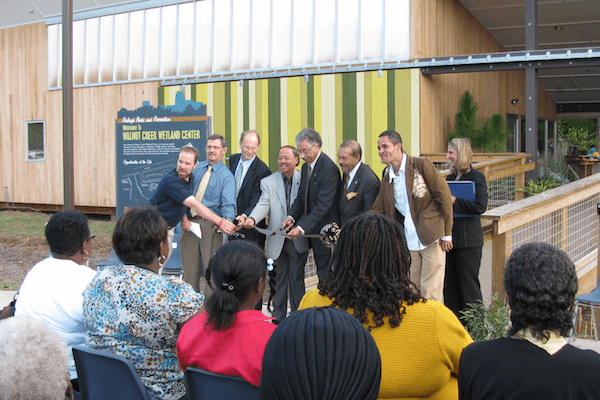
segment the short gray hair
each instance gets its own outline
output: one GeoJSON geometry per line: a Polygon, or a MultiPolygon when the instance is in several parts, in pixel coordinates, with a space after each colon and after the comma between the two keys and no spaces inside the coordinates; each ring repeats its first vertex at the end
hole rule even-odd
{"type": "Polygon", "coordinates": [[[306,128],[296,135],[295,142],[297,148],[299,143],[306,140],[311,147],[315,144],[318,144],[320,149],[322,146],[322,142],[320,134],[312,128],[306,128]]]}
{"type": "Polygon", "coordinates": [[[2,399],[36,400],[41,399],[65,399],[69,383],[69,364],[68,349],[64,340],[44,322],[29,317],[11,317],[0,322],[0,357],[2,364],[0,371],[0,386],[3,391],[2,399]]]}

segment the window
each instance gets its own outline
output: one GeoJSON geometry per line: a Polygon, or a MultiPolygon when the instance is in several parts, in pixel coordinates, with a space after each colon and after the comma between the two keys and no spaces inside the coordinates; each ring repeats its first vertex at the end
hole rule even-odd
{"type": "Polygon", "coordinates": [[[45,152],[44,121],[29,121],[25,124],[27,124],[27,161],[45,161],[45,152]]]}
{"type": "MultiPolygon", "coordinates": [[[[312,2],[304,0],[235,0],[223,1],[153,0],[141,2],[148,5],[124,5],[117,10],[113,7],[93,13],[78,13],[73,24],[73,83],[75,87],[112,83],[173,79],[177,77],[214,76],[215,80],[223,79],[223,73],[245,73],[249,70],[280,69],[292,75],[305,75],[301,70],[291,72],[290,67],[322,65],[326,67],[341,64],[345,69],[351,64],[369,64],[378,65],[384,60],[409,61],[410,0],[321,0],[312,2]]],[[[47,20],[48,53],[48,84],[50,89],[58,89],[62,83],[62,28],[60,17],[53,17],[47,20]]]]}

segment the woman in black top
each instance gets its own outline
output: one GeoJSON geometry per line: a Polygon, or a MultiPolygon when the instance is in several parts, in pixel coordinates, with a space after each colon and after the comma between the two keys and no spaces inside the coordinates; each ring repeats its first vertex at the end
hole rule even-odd
{"type": "Polygon", "coordinates": [[[470,140],[463,138],[454,138],[448,145],[448,149],[446,157],[451,163],[452,174],[447,177],[447,181],[475,181],[475,200],[469,200],[452,196],[454,216],[454,221],[452,234],[453,248],[446,254],[446,270],[444,286],[444,304],[449,308],[460,318],[460,311],[465,309],[468,303],[475,303],[482,298],[480,284],[478,276],[481,262],[483,242],[483,232],[479,215],[486,211],[488,199],[488,194],[485,176],[480,172],[472,168],[472,150],[470,140]],[[457,213],[464,216],[457,217],[457,213]]]}

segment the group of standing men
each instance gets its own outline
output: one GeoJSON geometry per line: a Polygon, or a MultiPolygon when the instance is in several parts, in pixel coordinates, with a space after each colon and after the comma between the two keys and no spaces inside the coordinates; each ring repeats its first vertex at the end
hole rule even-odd
{"type": "MultiPolygon", "coordinates": [[[[278,171],[272,174],[268,167],[255,155],[261,142],[257,131],[243,131],[240,141],[241,153],[232,155],[229,169],[221,162],[227,151],[227,143],[221,135],[212,135],[207,139],[206,150],[207,161],[198,163],[198,151],[189,145],[181,148],[177,163],[177,168],[164,178],[152,199],[171,228],[181,221],[183,232],[179,243],[185,279],[198,291],[200,276],[218,247],[223,243],[223,234],[233,235],[237,231],[264,249],[265,236],[252,228],[259,226],[275,233],[287,233],[287,238],[281,234],[270,235],[266,244],[266,254],[274,260],[277,273],[276,293],[273,300],[274,316],[281,321],[287,314],[288,295],[292,311],[296,309],[304,293],[304,265],[312,247],[319,278],[325,276],[331,266],[331,250],[318,238],[303,236],[319,234],[323,226],[335,222],[341,225],[357,215],[368,211],[383,213],[403,224],[412,258],[411,279],[419,288],[425,298],[442,300],[445,263],[445,251],[452,249],[452,199],[446,182],[429,160],[404,154],[400,135],[394,131],[384,131],[377,140],[381,160],[387,167],[381,183],[370,167],[361,161],[362,151],[358,142],[351,140],[343,141],[338,150],[338,161],[343,173],[341,180],[338,166],[321,150],[322,142],[319,132],[307,127],[295,137],[296,147],[284,145],[278,151],[278,171]],[[191,222],[200,223],[202,239],[190,232],[191,222]],[[300,156],[305,161],[300,171],[296,170],[300,156]]],[[[205,296],[213,291],[206,284],[205,296]]]]}

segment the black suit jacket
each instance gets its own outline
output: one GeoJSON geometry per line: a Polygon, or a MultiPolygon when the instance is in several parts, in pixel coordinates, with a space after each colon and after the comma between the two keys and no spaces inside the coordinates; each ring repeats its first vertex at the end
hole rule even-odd
{"type": "MultiPolygon", "coordinates": [[[[237,198],[237,215],[244,214],[249,215],[256,205],[260,197],[261,192],[260,187],[260,181],[267,176],[271,175],[271,171],[265,163],[256,156],[245,176],[237,198]]],[[[238,232],[245,234],[246,238],[256,243],[262,248],[264,248],[265,240],[265,236],[252,229],[242,229],[238,232]]],[[[241,154],[237,153],[230,157],[230,170],[235,177],[236,168],[241,159],[241,154]]],[[[264,229],[266,226],[264,220],[259,224],[256,225],[264,229]]]]}
{"type": "MultiPolygon", "coordinates": [[[[336,165],[325,153],[321,152],[310,177],[308,190],[307,191],[308,164],[304,163],[301,170],[301,182],[297,197],[291,207],[290,214],[296,221],[296,226],[302,227],[307,234],[318,234],[323,226],[334,221],[339,224],[339,206],[338,201],[339,197],[340,175],[339,169],[336,165]]],[[[311,244],[316,254],[327,254],[331,251],[318,239],[311,239],[311,244]]]]}
{"type": "MultiPolygon", "coordinates": [[[[462,217],[454,218],[452,237],[454,247],[458,248],[479,247],[483,246],[483,233],[480,219],[480,215],[487,210],[488,192],[485,176],[480,172],[471,168],[471,171],[460,176],[459,181],[475,181],[475,200],[469,200],[457,198],[452,211],[463,214],[472,215],[474,217],[462,217]]],[[[446,177],[447,181],[455,180],[456,174],[452,174],[446,177]]]]}
{"type": "Polygon", "coordinates": [[[347,174],[344,173],[339,191],[340,191],[339,209],[341,224],[342,226],[351,219],[356,216],[369,211],[379,192],[380,184],[380,180],[367,164],[362,162],[347,190],[345,196],[343,187],[347,174]]]}

